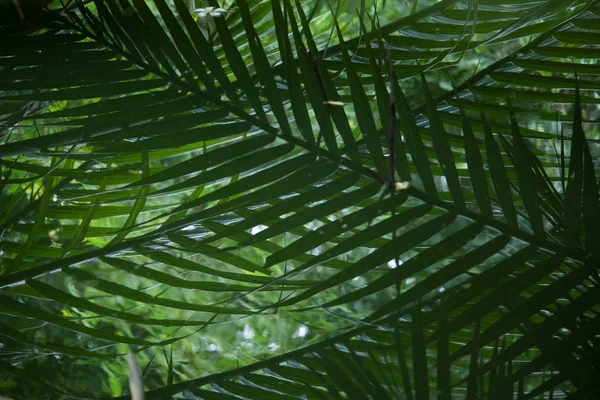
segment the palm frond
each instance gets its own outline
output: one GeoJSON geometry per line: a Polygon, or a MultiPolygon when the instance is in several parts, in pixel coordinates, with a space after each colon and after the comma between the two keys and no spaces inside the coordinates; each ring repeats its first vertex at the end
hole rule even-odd
{"type": "MultiPolygon", "coordinates": [[[[562,391],[593,396],[592,377],[597,374],[598,252],[598,75],[599,0],[520,1],[516,2],[443,0],[410,15],[382,24],[384,10],[360,8],[368,16],[354,32],[334,11],[316,1],[310,12],[289,1],[235,2],[223,16],[195,16],[184,2],[99,0],[28,12],[26,22],[0,24],[0,34],[10,39],[0,47],[1,260],[1,334],[11,342],[1,368],[23,380],[36,354],[94,358],[117,369],[130,344],[150,366],[153,348],[187,342],[259,315],[266,318],[330,318],[342,334],[324,333],[310,345],[245,366],[224,366],[225,372],[176,370],[173,363],[188,357],[183,344],[154,381],[145,379],[148,399],[185,393],[186,398],[240,397],[411,398],[493,395],[529,397],[562,391]]],[[[72,395],[92,396],[72,388],[72,395]]]]}

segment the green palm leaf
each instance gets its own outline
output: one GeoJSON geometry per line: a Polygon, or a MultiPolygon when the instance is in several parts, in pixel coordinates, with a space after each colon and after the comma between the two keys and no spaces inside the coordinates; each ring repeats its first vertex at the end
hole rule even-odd
{"type": "Polygon", "coordinates": [[[0,333],[6,340],[0,368],[16,382],[30,380],[79,397],[123,396],[128,375],[125,357],[133,345],[149,398],[274,398],[388,398],[513,397],[556,395],[595,396],[598,311],[598,136],[598,49],[600,2],[593,0],[499,2],[494,0],[429,2],[409,15],[363,2],[358,15],[315,2],[309,6],[284,0],[204,4],[201,12],[181,1],[95,1],[15,9],[12,3],[0,23],[0,35],[10,39],[0,46],[1,227],[0,252],[0,333]],[[52,356],[68,358],[54,372],[47,362],[52,356]],[[219,364],[205,356],[213,351],[225,357],[219,364]],[[254,339],[253,327],[264,329],[266,339],[254,339]],[[66,370],[85,359],[90,369],[66,370]],[[217,17],[209,14],[221,5],[226,11],[217,17]],[[96,379],[88,387],[71,384],[96,379]],[[303,321],[295,334],[285,331],[303,321]],[[205,345],[203,359],[193,355],[205,345]]]}

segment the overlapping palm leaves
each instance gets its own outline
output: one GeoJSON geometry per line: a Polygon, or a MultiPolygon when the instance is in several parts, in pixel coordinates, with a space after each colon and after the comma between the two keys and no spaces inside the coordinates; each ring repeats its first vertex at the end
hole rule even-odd
{"type": "MultiPolygon", "coordinates": [[[[363,20],[359,37],[351,38],[333,23],[337,45],[326,48],[328,34],[317,35],[310,20],[320,13],[331,15],[328,7],[316,5],[310,13],[288,1],[236,2],[225,17],[199,24],[183,1],[96,1],[31,15],[26,31],[20,24],[4,26],[0,76],[4,117],[2,156],[2,333],[16,347],[75,357],[113,357],[127,352],[124,343],[143,349],[176,343],[203,327],[251,314],[285,311],[331,313],[352,321],[357,329],[260,363],[177,384],[171,384],[151,392],[150,398],[184,392],[189,397],[240,396],[244,398],[296,397],[415,398],[462,396],[530,397],[563,391],[594,396],[592,378],[597,372],[597,266],[600,244],[597,166],[598,45],[600,5],[597,1],[441,2],[380,27],[376,13],[363,20]],[[42,324],[72,340],[54,344],[31,333],[42,324]],[[464,74],[461,60],[492,52],[474,74],[464,74]],[[154,318],[154,308],[172,308],[175,319],[154,318]],[[454,88],[444,91],[432,81],[448,77],[454,88]],[[408,189],[390,192],[395,180],[412,182],[408,189]],[[108,298],[119,298],[120,310],[108,298]],[[142,286],[127,287],[131,278],[142,286]]],[[[26,373],[4,361],[4,369],[17,375],[26,373]]]]}

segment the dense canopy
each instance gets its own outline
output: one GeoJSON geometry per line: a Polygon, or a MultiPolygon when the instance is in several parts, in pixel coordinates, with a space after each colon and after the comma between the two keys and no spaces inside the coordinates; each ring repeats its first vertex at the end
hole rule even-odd
{"type": "Polygon", "coordinates": [[[308,399],[597,398],[600,369],[600,203],[600,0],[295,1],[291,0],[106,0],[32,1],[0,1],[0,393],[18,399],[115,398],[151,399],[296,398],[308,399]]]}

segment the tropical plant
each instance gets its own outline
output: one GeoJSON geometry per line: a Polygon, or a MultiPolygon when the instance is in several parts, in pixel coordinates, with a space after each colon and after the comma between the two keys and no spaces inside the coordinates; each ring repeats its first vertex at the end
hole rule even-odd
{"type": "Polygon", "coordinates": [[[193,3],[180,0],[103,0],[35,3],[23,1],[4,2],[0,25],[1,242],[0,313],[2,392],[18,398],[126,397],[128,348],[137,355],[148,399],[185,398],[377,398],[590,398],[600,397],[595,380],[600,376],[599,323],[600,212],[598,187],[600,75],[600,0],[447,0],[407,4],[278,0],[193,3]],[[304,330],[291,341],[296,321],[304,330]],[[236,333],[247,340],[235,348],[236,333]],[[267,333],[250,341],[256,329],[267,333]]]}

